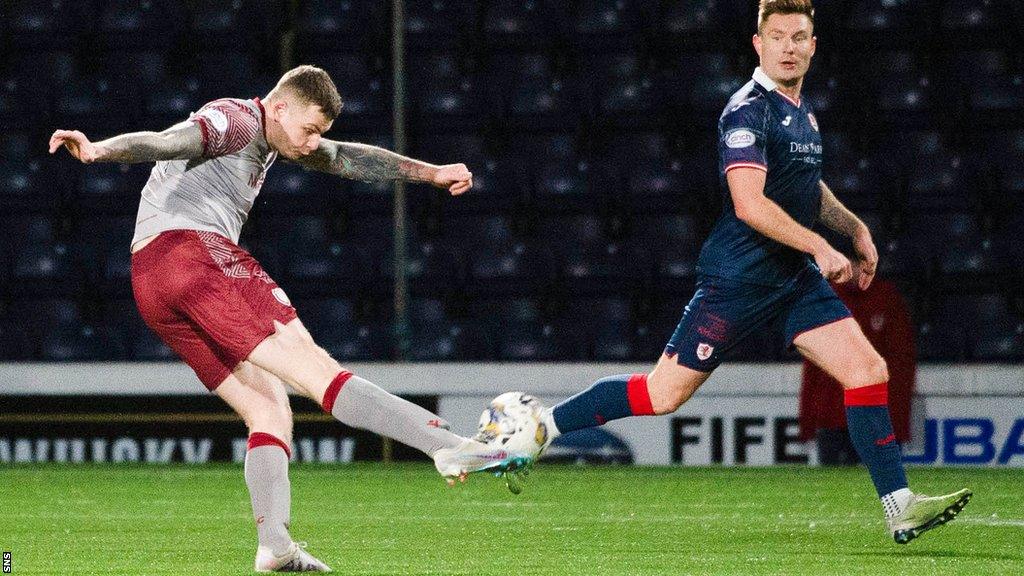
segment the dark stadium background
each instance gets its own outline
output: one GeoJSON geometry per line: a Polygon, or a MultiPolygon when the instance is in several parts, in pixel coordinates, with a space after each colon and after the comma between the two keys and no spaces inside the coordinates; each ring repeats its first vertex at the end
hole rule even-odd
{"type": "MultiPolygon", "coordinates": [[[[654,361],[692,294],[695,258],[719,207],[714,125],[728,95],[747,80],[757,60],[750,44],[757,9],[751,0],[407,1],[405,65],[407,154],[434,162],[465,162],[475,174],[476,190],[460,199],[420,186],[408,188],[408,348],[396,347],[393,310],[392,203],[391,189],[317,175],[280,161],[269,173],[242,240],[288,293],[318,341],[340,360],[499,360],[654,361]]],[[[105,1],[24,0],[3,3],[0,23],[0,361],[168,360],[174,357],[141,322],[131,299],[128,250],[139,193],[151,165],[80,165],[66,154],[46,155],[47,136],[56,128],[79,128],[95,140],[128,130],[162,130],[212,98],[264,96],[283,70],[300,63],[319,64],[332,74],[347,104],[330,137],[393,146],[392,17],[388,2],[368,0],[105,1]]],[[[818,1],[818,52],[804,90],[823,126],[826,180],[841,199],[870,225],[880,250],[882,274],[896,281],[911,306],[922,361],[1015,363],[1024,360],[1024,162],[1024,82],[1021,50],[1024,6],[1012,0],[818,1]]],[[[791,360],[774,334],[764,333],[734,352],[739,359],[791,360]]]]}

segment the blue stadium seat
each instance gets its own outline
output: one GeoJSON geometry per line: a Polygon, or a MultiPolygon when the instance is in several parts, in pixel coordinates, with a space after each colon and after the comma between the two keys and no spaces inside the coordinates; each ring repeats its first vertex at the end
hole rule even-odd
{"type": "MultiPolygon", "coordinates": [[[[34,158],[26,161],[13,158],[9,160],[0,160],[0,209],[5,213],[29,210],[52,210],[57,206],[61,191],[52,173],[53,163],[45,159],[34,158]]],[[[37,141],[37,146],[46,146],[46,139],[37,141]]]]}
{"type": "Polygon", "coordinates": [[[940,29],[944,37],[952,39],[957,45],[968,46],[991,45],[1002,45],[1011,38],[1014,19],[1012,5],[1004,0],[947,0],[942,7],[940,17],[940,29]]]}
{"type": "Polygon", "coordinates": [[[387,30],[385,19],[384,4],[371,0],[310,0],[301,3],[296,26],[300,48],[308,45],[318,49],[369,49],[376,52],[387,30]]]}
{"type": "Polygon", "coordinates": [[[126,356],[123,344],[112,334],[104,328],[86,324],[81,325],[65,325],[59,326],[45,335],[41,343],[41,359],[45,361],[104,361],[123,360],[126,356]]]}
{"type": "Polygon", "coordinates": [[[699,118],[704,118],[703,123],[715,121],[733,94],[749,81],[749,76],[736,74],[717,76],[705,76],[695,82],[689,94],[689,102],[693,109],[693,113],[699,118]]]}
{"type": "Polygon", "coordinates": [[[471,0],[433,0],[428,2],[413,2],[406,4],[405,30],[408,43],[413,48],[426,47],[451,46],[471,41],[475,33],[481,3],[471,0]]]}
{"type": "Polygon", "coordinates": [[[350,129],[380,129],[382,123],[389,123],[391,106],[390,80],[385,70],[381,70],[377,61],[368,59],[364,54],[328,52],[314,53],[309,59],[310,63],[324,68],[330,75],[342,96],[343,104],[339,123],[350,129]]]}
{"type": "MultiPolygon", "coordinates": [[[[412,238],[406,253],[407,260],[406,277],[412,294],[437,296],[448,293],[458,288],[464,281],[462,268],[453,250],[444,242],[432,240],[416,241],[412,238]]],[[[388,290],[394,276],[394,266],[393,249],[388,249],[383,254],[381,266],[383,279],[388,282],[388,290]]]]}
{"type": "Polygon", "coordinates": [[[105,54],[101,59],[100,69],[108,73],[117,90],[123,93],[133,92],[141,85],[147,89],[159,87],[166,80],[168,72],[168,57],[166,53],[158,51],[126,51],[120,50],[105,54]]]}
{"type": "Polygon", "coordinates": [[[907,171],[908,181],[908,190],[907,207],[911,212],[920,212],[940,210],[964,210],[981,203],[977,195],[974,177],[975,170],[968,158],[954,151],[919,156],[907,171]]]}
{"type": "Polygon", "coordinates": [[[93,15],[89,3],[58,0],[21,0],[5,6],[6,29],[11,45],[17,50],[34,50],[67,47],[69,39],[76,42],[83,33],[91,30],[93,15]]]}
{"type": "Polygon", "coordinates": [[[272,45],[281,22],[287,17],[285,3],[281,0],[235,0],[230,3],[196,3],[191,9],[189,28],[191,39],[199,45],[207,47],[232,48],[244,47],[249,50],[258,51],[266,44],[272,45]]]}
{"type": "Polygon", "coordinates": [[[559,276],[569,293],[577,295],[606,295],[621,294],[636,277],[633,271],[635,264],[624,243],[606,234],[607,224],[596,216],[549,217],[540,221],[539,228],[540,242],[557,256],[559,276]]]}
{"type": "Polygon", "coordinates": [[[1021,210],[1024,206],[1024,164],[1018,160],[1024,156],[1024,129],[1018,129],[998,132],[994,134],[986,134],[982,137],[985,145],[987,169],[992,177],[996,190],[995,196],[998,202],[1012,211],[1021,210]]]}
{"type": "Polygon", "coordinates": [[[880,46],[906,46],[908,42],[921,39],[920,31],[926,29],[923,14],[923,5],[915,2],[893,2],[889,0],[858,0],[853,4],[846,22],[847,31],[843,37],[849,42],[857,46],[875,47],[880,46]]]}
{"type": "Polygon", "coordinates": [[[351,361],[374,361],[387,360],[392,357],[392,337],[390,331],[390,327],[376,324],[351,324],[347,325],[339,323],[331,326],[324,332],[320,334],[317,343],[336,359],[342,362],[351,361]]]}
{"type": "Polygon", "coordinates": [[[137,114],[137,104],[132,94],[118,91],[116,83],[105,74],[80,76],[59,87],[56,93],[53,112],[56,122],[81,130],[87,134],[104,134],[117,133],[128,128],[130,119],[137,114]]]}
{"type": "Polygon", "coordinates": [[[1024,105],[1024,74],[1004,50],[970,50],[953,54],[948,65],[948,71],[951,77],[956,78],[968,106],[973,113],[972,122],[981,125],[1015,125],[1019,117],[1019,111],[1024,105]]]}
{"type": "Polygon", "coordinates": [[[79,287],[81,279],[74,265],[71,252],[68,246],[59,235],[51,218],[28,216],[7,221],[12,239],[13,273],[12,293],[19,295],[31,295],[46,296],[74,294],[79,287]]]}
{"type": "Polygon", "coordinates": [[[115,49],[123,49],[127,47],[143,47],[157,49],[165,49],[171,46],[183,27],[185,20],[184,8],[175,0],[150,0],[143,2],[128,0],[103,0],[98,17],[98,30],[102,45],[115,49]]]}
{"type": "Polygon", "coordinates": [[[511,1],[489,3],[484,14],[483,24],[484,40],[487,46],[498,48],[515,47],[513,46],[536,48],[551,44],[555,37],[554,32],[550,26],[544,3],[533,0],[509,0],[511,1]]]}
{"type": "Polygon", "coordinates": [[[574,348],[571,344],[571,339],[565,332],[555,325],[548,323],[522,323],[506,326],[497,336],[497,359],[501,361],[552,361],[579,360],[583,359],[582,351],[574,354],[574,348]]]}
{"type": "Polygon", "coordinates": [[[690,190],[689,176],[683,171],[683,164],[672,149],[666,136],[655,132],[634,132],[620,134],[608,149],[595,162],[606,169],[608,179],[613,182],[616,189],[626,192],[628,203],[634,213],[660,212],[690,207],[687,197],[690,190]]]}
{"type": "Polygon", "coordinates": [[[571,129],[579,124],[582,114],[579,106],[578,93],[573,82],[564,79],[535,77],[521,79],[507,94],[506,105],[509,125],[517,130],[571,129]]]}
{"type": "Polygon", "coordinates": [[[129,359],[137,361],[170,361],[175,360],[179,357],[143,321],[133,300],[114,300],[104,304],[102,308],[103,312],[104,326],[107,333],[121,342],[129,359]]]}
{"type": "Polygon", "coordinates": [[[14,299],[9,308],[7,325],[21,333],[29,348],[29,355],[33,358],[38,357],[40,344],[46,335],[61,326],[77,326],[82,324],[82,315],[78,306],[73,300],[43,298],[45,299],[14,299]]]}
{"type": "Polygon", "coordinates": [[[87,279],[108,296],[126,297],[131,294],[130,278],[131,274],[131,261],[130,246],[134,231],[134,217],[105,217],[93,216],[80,219],[75,233],[72,239],[75,260],[79,268],[83,270],[87,279]]]}
{"type": "MultiPolygon", "coordinates": [[[[417,135],[411,144],[412,156],[437,164],[464,163],[473,174],[473,188],[471,192],[454,198],[445,197],[442,204],[444,213],[458,214],[478,212],[495,213],[510,210],[520,199],[520,190],[510,172],[510,167],[501,153],[494,149],[493,139],[477,134],[451,134],[428,133],[417,135]]],[[[441,196],[448,196],[442,191],[441,196]]]]}
{"type": "Polygon", "coordinates": [[[649,272],[654,275],[659,291],[664,294],[676,294],[680,295],[692,292],[696,272],[695,268],[703,238],[703,233],[695,217],[686,215],[646,216],[635,219],[633,226],[633,234],[632,241],[635,246],[635,254],[644,255],[649,272]]]}
{"type": "Polygon", "coordinates": [[[978,324],[975,328],[970,352],[972,359],[980,361],[1009,363],[1024,360],[1024,318],[1006,316],[990,323],[978,324]]]}
{"type": "Polygon", "coordinates": [[[142,113],[144,117],[142,123],[146,130],[161,131],[175,124],[188,118],[190,113],[197,111],[205,102],[200,92],[200,81],[194,77],[186,77],[169,79],[147,91],[143,98],[142,113]]]}
{"type": "Polygon", "coordinates": [[[45,92],[41,93],[32,89],[31,84],[27,79],[10,77],[0,82],[0,122],[12,129],[38,129],[38,121],[49,121],[50,99],[45,92]]]}
{"type": "Polygon", "coordinates": [[[932,361],[956,362],[965,360],[967,356],[966,334],[962,326],[958,324],[943,318],[933,320],[926,320],[917,324],[916,345],[919,360],[932,361]]]}
{"type": "Polygon", "coordinates": [[[7,63],[9,74],[8,78],[21,83],[34,94],[51,93],[53,88],[75,80],[81,74],[82,60],[64,46],[60,49],[42,52],[32,52],[16,53],[9,56],[7,63]]]}
{"type": "Polygon", "coordinates": [[[6,322],[0,316],[0,361],[19,361],[31,359],[31,348],[24,334],[19,326],[6,322]]]}
{"type": "Polygon", "coordinates": [[[78,204],[87,210],[93,212],[134,213],[137,208],[140,194],[148,179],[153,167],[151,163],[139,164],[124,164],[101,163],[84,166],[79,180],[77,195],[78,204]]]}
{"type": "Polygon", "coordinates": [[[235,49],[222,51],[204,50],[197,53],[195,57],[195,63],[199,85],[199,93],[206,101],[227,97],[249,98],[255,96],[263,96],[273,87],[276,80],[261,79],[261,72],[254,56],[250,53],[235,49]]]}
{"type": "MultiPolygon", "coordinates": [[[[716,0],[667,0],[661,3],[660,13],[657,19],[657,38],[695,49],[701,49],[733,45],[734,29],[729,24],[729,19],[722,17],[726,13],[735,14],[739,20],[749,10],[743,10],[748,7],[743,5],[729,7],[736,11],[726,12],[716,0]]],[[[742,20],[753,22],[753,17],[742,20]]]]}
{"type": "Polygon", "coordinates": [[[646,14],[645,3],[635,0],[579,0],[566,15],[568,19],[568,35],[576,46],[586,50],[600,49],[608,47],[619,47],[640,43],[639,34],[644,22],[649,22],[651,14],[646,14]]]}
{"type": "Polygon", "coordinates": [[[544,212],[574,211],[585,205],[592,205],[594,201],[590,163],[579,147],[575,137],[569,134],[561,133],[515,139],[512,145],[516,165],[532,167],[527,173],[517,172],[517,177],[533,192],[536,205],[544,212]]]}
{"type": "Polygon", "coordinates": [[[476,295],[528,295],[538,293],[551,283],[554,273],[553,264],[548,253],[517,237],[498,219],[482,219],[471,217],[459,217],[446,224],[446,235],[448,244],[466,246],[468,281],[467,290],[476,295]]]}

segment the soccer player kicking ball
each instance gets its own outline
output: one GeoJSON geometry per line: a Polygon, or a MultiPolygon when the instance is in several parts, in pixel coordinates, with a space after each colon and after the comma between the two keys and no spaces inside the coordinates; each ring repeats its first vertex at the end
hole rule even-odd
{"type": "Polygon", "coordinates": [[[554,407],[544,415],[551,437],[624,417],[671,413],[688,400],[719,364],[721,355],[754,331],[762,329],[777,317],[783,321],[787,342],[843,385],[850,435],[880,497],[890,533],[897,543],[907,543],[923,532],[953,519],[972,496],[967,489],[941,497],[928,497],[910,492],[887,409],[887,367],[827,281],[845,282],[852,276],[851,262],[810,229],[817,219],[852,239],[861,273],[859,287],[866,290],[875,274],[878,257],[869,229],[840,203],[821,179],[822,147],[818,124],[807,103],[800,100],[802,81],[814,53],[813,10],[810,0],[762,0],[753,45],[761,60],[752,80],[731,97],[719,121],[720,175],[728,189],[721,216],[703,246],[698,263],[697,290],[654,370],[648,374],[612,376],[599,380],[588,389],[554,407]]]}
{"type": "Polygon", "coordinates": [[[57,130],[48,142],[51,154],[63,146],[80,162],[157,162],[142,193],[132,246],[132,286],[139,310],[146,323],[193,369],[203,384],[230,405],[244,420],[250,432],[244,470],[258,532],[256,571],[329,571],[328,567],[293,541],[290,532],[290,486],[288,476],[292,421],[285,383],[320,404],[326,412],[346,424],[390,437],[431,455],[439,472],[450,480],[486,468],[499,471],[505,453],[449,432],[447,424],[425,409],[397,397],[346,370],[314,343],[285,294],[249,253],[237,246],[239,234],[270,166],[279,155],[310,168],[357,180],[426,182],[460,195],[472,187],[472,175],[463,164],[435,166],[368,145],[338,142],[322,138],[340,112],[343,103],[328,73],[312,66],[300,66],[286,73],[264,100],[222,99],[208,103],[188,119],[165,131],[129,133],[94,143],[79,131],[57,130]]]}

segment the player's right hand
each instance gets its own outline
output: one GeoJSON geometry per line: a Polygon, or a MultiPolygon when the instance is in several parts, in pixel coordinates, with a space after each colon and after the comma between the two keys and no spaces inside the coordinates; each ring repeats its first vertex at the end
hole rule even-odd
{"type": "Polygon", "coordinates": [[[88,164],[94,162],[98,157],[98,149],[81,131],[60,130],[56,130],[49,140],[49,153],[53,154],[62,146],[66,147],[72,156],[84,163],[88,164]]]}
{"type": "Polygon", "coordinates": [[[852,277],[852,267],[849,259],[826,243],[822,243],[824,245],[813,254],[814,260],[825,279],[834,282],[841,284],[849,281],[852,277]]]}

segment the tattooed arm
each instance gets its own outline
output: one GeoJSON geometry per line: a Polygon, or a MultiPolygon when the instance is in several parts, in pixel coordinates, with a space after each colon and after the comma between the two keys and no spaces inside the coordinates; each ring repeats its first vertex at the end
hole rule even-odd
{"type": "Polygon", "coordinates": [[[847,236],[852,239],[855,256],[855,264],[861,267],[861,274],[858,282],[861,289],[866,289],[870,284],[876,271],[878,259],[878,254],[868,227],[839,201],[824,182],[820,180],[819,184],[822,193],[821,200],[820,221],[830,228],[847,236]]]}
{"type": "Polygon", "coordinates": [[[81,131],[58,130],[52,135],[48,145],[51,154],[63,145],[77,159],[86,164],[97,162],[112,162],[131,163],[200,158],[203,154],[203,136],[200,126],[195,123],[183,123],[161,132],[138,132],[119,135],[93,144],[81,131]]]}
{"type": "Polygon", "coordinates": [[[402,156],[379,147],[356,143],[339,142],[327,139],[321,139],[318,148],[309,155],[295,160],[311,169],[361,181],[376,182],[399,180],[410,182],[426,182],[438,187],[448,188],[453,195],[461,194],[472,187],[472,175],[464,164],[455,164],[438,166],[402,156]]]}

